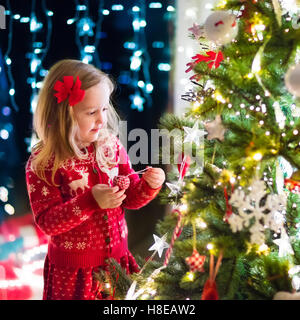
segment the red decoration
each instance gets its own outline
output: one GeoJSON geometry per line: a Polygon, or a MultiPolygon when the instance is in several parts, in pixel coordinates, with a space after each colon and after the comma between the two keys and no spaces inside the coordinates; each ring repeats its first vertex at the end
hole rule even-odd
{"type": "Polygon", "coordinates": [[[0,287],[0,300],[29,300],[32,296],[33,293],[30,287],[30,286],[23,284],[24,285],[19,285],[13,282],[18,280],[18,278],[14,270],[14,261],[10,259],[5,261],[0,261],[0,280],[3,281],[8,281],[6,282],[12,281],[13,284],[9,285],[6,287],[0,287]]]}
{"type": "Polygon", "coordinates": [[[217,27],[222,24],[224,25],[224,22],[221,20],[215,23],[215,27],[217,27]]]}
{"type": "Polygon", "coordinates": [[[34,221],[32,213],[28,213],[24,215],[19,217],[13,216],[5,220],[0,226],[0,234],[4,237],[5,242],[10,241],[15,241],[17,238],[22,237],[24,238],[24,249],[29,249],[34,247],[40,245],[48,243],[49,237],[38,228],[34,221]]]}
{"type": "Polygon", "coordinates": [[[213,280],[208,279],[205,284],[204,287],[201,300],[218,300],[219,298],[217,289],[216,284],[217,283],[213,280]]]}
{"type": "Polygon", "coordinates": [[[190,271],[192,272],[201,271],[199,272],[204,272],[204,268],[203,267],[206,257],[207,256],[201,256],[195,248],[193,251],[193,252],[192,256],[188,257],[185,259],[187,263],[190,267],[190,271]]]}
{"type": "Polygon", "coordinates": [[[58,98],[57,99],[58,104],[59,103],[65,100],[69,97],[69,106],[73,106],[84,99],[85,91],[80,89],[81,85],[81,82],[78,76],[77,76],[75,84],[74,83],[73,76],[64,76],[63,78],[63,82],[57,80],[54,86],[54,90],[58,92],[53,95],[58,98]]]}
{"type": "Polygon", "coordinates": [[[177,238],[181,235],[182,229],[182,214],[180,210],[176,209],[174,209],[173,212],[178,214],[178,220],[172,236],[171,242],[169,247],[166,253],[165,257],[164,266],[167,266],[169,262],[170,257],[173,249],[174,244],[177,238]]]}
{"type": "Polygon", "coordinates": [[[129,177],[120,175],[121,176],[118,176],[114,177],[113,182],[113,183],[115,186],[119,186],[120,189],[128,189],[130,184],[130,180],[129,177]]]}
{"type": "Polygon", "coordinates": [[[293,191],[300,192],[300,182],[290,179],[285,179],[284,182],[287,188],[291,191],[293,191]]]}
{"type": "MultiPolygon", "coordinates": [[[[227,188],[225,186],[224,189],[224,194],[226,202],[226,213],[224,217],[224,221],[227,222],[228,222],[228,218],[232,215],[233,211],[232,213],[232,207],[229,203],[228,198],[227,188]]],[[[235,192],[234,191],[234,188],[232,184],[231,193],[235,192]]]]}
{"type": "Polygon", "coordinates": [[[188,169],[189,169],[191,160],[189,156],[184,156],[184,154],[180,154],[178,158],[178,162],[177,166],[180,176],[179,178],[181,181],[184,177],[188,169]]]}
{"type": "Polygon", "coordinates": [[[221,51],[217,52],[217,53],[213,51],[209,51],[205,53],[207,54],[205,55],[197,54],[191,59],[196,60],[187,64],[189,67],[185,72],[187,73],[193,69],[195,65],[203,61],[205,62],[209,62],[208,65],[208,66],[211,70],[214,66],[217,69],[220,65],[220,64],[224,59],[224,57],[221,51]]]}
{"type": "Polygon", "coordinates": [[[210,256],[209,277],[204,286],[202,294],[202,300],[217,300],[219,299],[216,282],[215,281],[216,277],[222,261],[223,256],[223,252],[221,249],[217,262],[215,267],[214,264],[214,256],[212,253],[210,256]]]}

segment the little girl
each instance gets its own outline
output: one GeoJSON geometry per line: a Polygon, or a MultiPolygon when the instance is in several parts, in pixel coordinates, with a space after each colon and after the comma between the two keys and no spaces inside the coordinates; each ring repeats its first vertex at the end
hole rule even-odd
{"type": "Polygon", "coordinates": [[[150,168],[139,178],[132,168],[127,153],[117,138],[119,118],[110,101],[114,86],[108,75],[91,65],[75,60],[66,59],[58,62],[49,70],[39,94],[37,106],[34,114],[33,125],[39,141],[34,147],[26,165],[26,180],[30,203],[36,224],[45,233],[50,236],[44,271],[44,286],[43,299],[81,299],[88,300],[101,298],[101,284],[93,278],[93,273],[107,266],[108,258],[114,258],[128,273],[137,272],[139,268],[128,249],[127,238],[127,227],[124,215],[124,208],[137,209],[149,203],[158,193],[165,179],[164,171],[159,168],[150,168]],[[130,181],[128,189],[122,189],[112,183],[114,176],[128,176],[130,181]]]}

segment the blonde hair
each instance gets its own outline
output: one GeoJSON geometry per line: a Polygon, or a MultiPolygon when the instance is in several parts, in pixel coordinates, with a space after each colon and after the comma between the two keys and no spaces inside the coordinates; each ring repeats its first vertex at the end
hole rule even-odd
{"type": "MultiPolygon", "coordinates": [[[[86,90],[91,87],[104,82],[109,85],[111,95],[115,89],[115,85],[111,77],[92,65],[77,60],[65,59],[58,62],[51,67],[43,82],[43,85],[38,96],[37,106],[33,118],[33,130],[35,131],[39,141],[32,149],[32,154],[37,153],[33,156],[31,167],[41,179],[48,183],[45,174],[45,170],[51,160],[51,171],[52,169],[51,183],[55,185],[54,177],[57,170],[63,162],[75,156],[79,159],[87,159],[88,154],[81,151],[75,138],[79,133],[77,122],[74,116],[73,108],[69,106],[67,99],[58,104],[57,99],[54,95],[54,85],[57,80],[63,81],[63,76],[72,76],[76,80],[77,75],[81,81],[81,89],[86,90]]],[[[106,128],[102,130],[95,144],[97,162],[106,167],[113,166],[117,163],[115,160],[113,150],[116,139],[112,139],[119,135],[119,116],[115,110],[110,99],[108,108],[107,123],[106,128]]]]}

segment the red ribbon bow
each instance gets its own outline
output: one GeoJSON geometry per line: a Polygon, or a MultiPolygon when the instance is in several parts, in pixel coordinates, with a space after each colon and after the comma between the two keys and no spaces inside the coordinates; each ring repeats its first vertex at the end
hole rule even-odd
{"type": "Polygon", "coordinates": [[[64,76],[63,78],[63,82],[57,80],[54,86],[54,90],[58,92],[53,95],[58,98],[57,99],[58,104],[59,103],[65,100],[69,95],[69,106],[73,106],[84,99],[85,91],[80,89],[81,85],[81,82],[78,76],[77,76],[75,84],[74,83],[73,76],[64,76]]]}

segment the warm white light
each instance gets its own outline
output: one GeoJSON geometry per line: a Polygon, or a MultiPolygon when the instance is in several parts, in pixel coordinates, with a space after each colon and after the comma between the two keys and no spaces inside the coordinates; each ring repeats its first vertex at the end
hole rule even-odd
{"type": "Polygon", "coordinates": [[[13,215],[15,212],[15,210],[13,206],[9,204],[5,204],[4,209],[9,215],[13,215]]]}
{"type": "Polygon", "coordinates": [[[191,281],[194,281],[195,275],[194,273],[190,272],[187,277],[189,277],[187,278],[191,281]]]}
{"type": "Polygon", "coordinates": [[[0,200],[3,202],[7,202],[8,200],[8,192],[7,188],[6,188],[3,186],[1,186],[0,189],[0,200]]]}
{"type": "Polygon", "coordinates": [[[262,154],[258,152],[259,153],[255,153],[253,156],[253,159],[257,161],[260,161],[262,158],[262,154]]]}
{"type": "Polygon", "coordinates": [[[208,245],[207,243],[207,248],[208,250],[212,250],[213,248],[213,244],[209,243],[208,245]]]}

